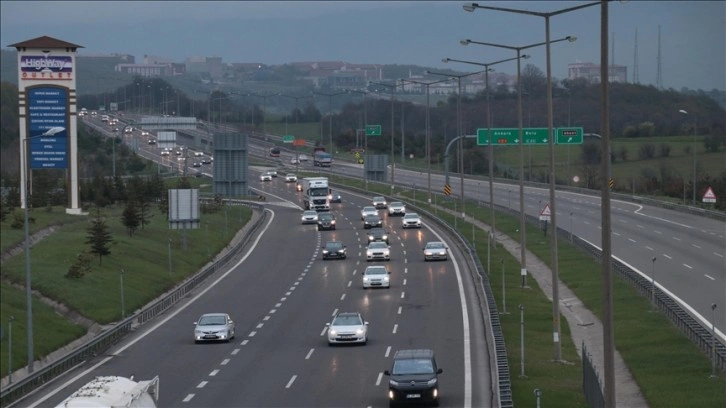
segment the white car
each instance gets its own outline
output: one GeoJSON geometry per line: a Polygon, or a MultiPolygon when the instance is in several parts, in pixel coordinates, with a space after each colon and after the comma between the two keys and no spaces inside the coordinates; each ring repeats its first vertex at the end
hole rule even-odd
{"type": "Polygon", "coordinates": [[[170,151],[168,150],[163,150],[160,152],[161,156],[168,156],[170,155],[170,151]]]}
{"type": "Polygon", "coordinates": [[[384,209],[388,207],[387,202],[385,198],[381,196],[374,196],[372,200],[372,205],[377,209],[384,209]]]}
{"type": "Polygon", "coordinates": [[[196,151],[198,152],[194,152],[194,156],[197,157],[203,157],[204,153],[203,155],[203,152],[196,151]]]}
{"type": "Polygon", "coordinates": [[[448,247],[442,242],[434,241],[432,242],[428,242],[423,249],[424,253],[424,261],[437,260],[448,260],[448,247]]]}
{"type": "Polygon", "coordinates": [[[149,132],[146,130],[142,130],[141,132],[141,136],[149,136],[149,132]]]}
{"type": "Polygon", "coordinates": [[[295,174],[289,173],[287,175],[286,173],[285,180],[287,182],[295,182],[297,181],[297,177],[295,174]]]}
{"type": "Polygon", "coordinates": [[[341,312],[336,314],[331,323],[325,324],[328,328],[327,332],[329,345],[348,343],[356,343],[367,344],[367,333],[368,323],[363,318],[360,313],[354,312],[341,312]]]}
{"type": "Polygon", "coordinates": [[[292,157],[290,160],[290,164],[299,164],[299,160],[295,157],[292,157]]]}
{"type": "Polygon", "coordinates": [[[300,154],[298,157],[299,162],[307,162],[309,160],[308,156],[304,154],[300,154]]]}
{"type": "Polygon", "coordinates": [[[402,228],[406,229],[407,228],[421,228],[422,225],[420,217],[417,213],[408,213],[404,215],[402,222],[402,228]]]}
{"type": "Polygon", "coordinates": [[[380,241],[370,242],[366,250],[366,258],[368,262],[377,260],[390,261],[390,247],[387,243],[380,241]]]}
{"type": "Polygon", "coordinates": [[[302,213],[301,220],[302,224],[317,224],[318,220],[318,213],[314,210],[307,210],[302,213]]]}
{"type": "Polygon", "coordinates": [[[269,172],[265,172],[260,175],[260,181],[263,182],[268,181],[272,181],[272,174],[269,172]]]}
{"type": "Polygon", "coordinates": [[[124,128],[124,133],[131,133],[133,132],[133,128],[130,126],[128,126],[124,128]]]}
{"type": "Polygon", "coordinates": [[[194,339],[195,343],[206,341],[214,341],[219,340],[229,342],[235,335],[235,324],[229,315],[225,313],[209,313],[201,316],[194,324],[194,339]]]}
{"type": "Polygon", "coordinates": [[[405,205],[401,202],[391,202],[388,206],[388,215],[391,216],[401,216],[405,215],[405,205]]]}
{"type": "Polygon", "coordinates": [[[377,265],[373,266],[368,266],[363,273],[362,278],[363,288],[365,289],[373,287],[381,287],[390,288],[390,271],[387,270],[385,266],[377,265]]]}
{"type": "Polygon", "coordinates": [[[378,211],[375,207],[371,206],[366,206],[362,208],[361,213],[361,220],[363,220],[369,215],[378,215],[378,211]]]}

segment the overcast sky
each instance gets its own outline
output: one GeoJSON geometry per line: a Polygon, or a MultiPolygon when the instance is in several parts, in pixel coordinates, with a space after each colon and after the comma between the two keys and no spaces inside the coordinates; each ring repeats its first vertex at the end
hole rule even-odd
{"type": "MultiPolygon", "coordinates": [[[[443,64],[441,58],[449,58],[487,63],[515,56],[514,51],[477,45],[461,46],[458,41],[465,39],[514,46],[522,46],[545,41],[545,18],[478,9],[471,13],[463,11],[461,1],[159,1],[2,1],[0,5],[0,34],[3,46],[45,35],[82,45],[79,54],[98,53],[133,54],[140,63],[145,54],[167,57],[179,62],[193,56],[219,56],[226,62],[255,62],[270,64],[320,60],[383,64],[411,64],[435,68],[451,68],[462,71],[477,71],[477,66],[456,63],[443,64]]],[[[662,83],[667,88],[726,89],[726,1],[615,1],[610,3],[610,51],[614,48],[614,63],[628,66],[628,81],[632,83],[637,29],[637,61],[640,84],[655,84],[658,70],[658,30],[660,25],[662,83]]],[[[567,63],[580,62],[600,63],[600,6],[551,17],[551,36],[552,40],[570,35],[578,37],[575,43],[564,42],[552,45],[552,76],[562,79],[567,76],[567,63]]],[[[587,2],[537,1],[480,1],[479,4],[546,12],[554,11],[587,2]]],[[[530,62],[545,71],[545,49],[541,47],[525,52],[533,54],[530,62]]],[[[515,74],[516,63],[497,65],[497,71],[515,74]]]]}

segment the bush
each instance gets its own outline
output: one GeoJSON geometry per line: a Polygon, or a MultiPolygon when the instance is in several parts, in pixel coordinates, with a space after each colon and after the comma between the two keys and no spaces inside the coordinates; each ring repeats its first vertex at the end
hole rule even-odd
{"type": "Polygon", "coordinates": [[[638,151],[638,158],[641,160],[645,160],[654,159],[656,150],[655,145],[654,145],[650,143],[646,143],[641,145],[638,151]]]}

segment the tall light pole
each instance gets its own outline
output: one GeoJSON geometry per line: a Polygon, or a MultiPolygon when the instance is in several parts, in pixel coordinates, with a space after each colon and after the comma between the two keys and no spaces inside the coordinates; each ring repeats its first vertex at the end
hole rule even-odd
{"type": "MultiPolygon", "coordinates": [[[[329,119],[329,133],[330,153],[332,156],[333,152],[332,125],[332,97],[344,94],[347,92],[327,93],[314,91],[312,92],[314,95],[327,96],[328,98],[328,103],[329,113],[328,111],[329,119]]],[[[322,125],[321,127],[321,135],[322,133],[322,125]]],[[[322,137],[321,139],[321,145],[322,143],[322,137]]]]}
{"type": "MultiPolygon", "coordinates": [[[[490,209],[491,227],[492,234],[496,234],[496,223],[494,205],[493,175],[494,171],[494,158],[493,145],[491,135],[492,122],[491,118],[490,99],[490,90],[488,78],[488,73],[493,70],[491,66],[510,61],[517,60],[518,68],[519,73],[520,59],[528,59],[529,55],[520,55],[519,52],[515,58],[509,58],[489,63],[483,63],[447,58],[441,60],[446,63],[451,62],[456,62],[481,66],[485,67],[485,87],[487,106],[487,135],[488,153],[490,209]]],[[[524,249],[525,251],[524,241],[522,241],[522,258],[524,266],[524,249]]],[[[523,188],[521,190],[521,202],[523,202],[523,188]]],[[[524,231],[523,222],[520,226],[521,231],[524,231]]],[[[520,144],[521,142],[521,131],[520,129],[520,144]]],[[[526,285],[523,281],[523,287],[526,285]]],[[[525,276],[527,272],[523,272],[525,276]]]]}
{"type": "Polygon", "coordinates": [[[311,98],[314,96],[310,95],[296,96],[281,94],[278,95],[280,96],[294,99],[295,101],[295,122],[297,127],[299,120],[298,100],[306,98],[311,98]]]}
{"type": "MultiPolygon", "coordinates": [[[[477,8],[543,17],[545,21],[545,36],[547,75],[548,135],[550,171],[549,178],[550,191],[549,192],[552,228],[551,241],[552,277],[553,299],[553,357],[555,361],[561,361],[560,325],[559,306],[557,233],[555,193],[555,172],[553,122],[552,85],[550,41],[550,17],[566,13],[607,2],[596,1],[591,3],[576,6],[551,12],[536,12],[532,11],[497,7],[483,6],[473,3],[463,6],[464,10],[471,12],[477,8]]],[[[606,406],[612,406],[608,402],[606,393],[606,406]]],[[[611,254],[602,254],[608,257],[608,262],[611,254]]],[[[606,341],[605,348],[607,353],[608,344],[606,341]]],[[[614,398],[614,383],[613,390],[612,398],[614,398]]],[[[606,367],[608,363],[606,358],[606,367]]]]}
{"type": "Polygon", "coordinates": [[[426,155],[428,175],[428,204],[431,204],[432,200],[431,179],[431,152],[430,145],[431,147],[430,136],[430,86],[434,84],[445,82],[451,80],[448,78],[443,80],[428,82],[417,81],[409,79],[401,79],[402,84],[405,83],[411,83],[425,86],[426,88],[426,125],[426,155]]]}
{"type": "Polygon", "coordinates": [[[393,193],[395,186],[395,153],[394,136],[395,132],[394,119],[394,93],[397,88],[397,84],[388,84],[376,82],[370,82],[370,84],[382,86],[386,87],[391,89],[390,97],[391,105],[391,189],[393,193]]]}
{"type": "MultiPolygon", "coordinates": [[[[369,164],[368,156],[369,154],[367,146],[367,130],[365,130],[363,135],[364,139],[364,174],[365,190],[368,191],[368,171],[367,171],[369,164]]],[[[352,92],[359,93],[363,95],[363,108],[364,110],[363,129],[367,129],[367,95],[370,91],[364,90],[351,89],[347,92],[352,92]]]]}
{"type": "MultiPolygon", "coordinates": [[[[693,141],[693,182],[692,195],[693,205],[696,206],[696,187],[697,177],[696,172],[697,168],[696,163],[697,163],[696,156],[696,132],[697,122],[694,122],[693,141]]],[[[688,111],[682,109],[678,112],[684,115],[688,115],[688,111]]]]}

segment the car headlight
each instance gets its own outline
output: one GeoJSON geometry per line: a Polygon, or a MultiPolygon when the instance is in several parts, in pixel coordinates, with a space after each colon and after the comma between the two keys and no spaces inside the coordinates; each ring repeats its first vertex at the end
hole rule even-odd
{"type": "Polygon", "coordinates": [[[383,280],[386,282],[388,282],[390,278],[387,276],[385,276],[383,280]]]}
{"type": "Polygon", "coordinates": [[[333,225],[335,225],[336,221],[334,220],[332,220],[331,223],[333,225]]]}
{"type": "Polygon", "coordinates": [[[337,331],[333,329],[331,329],[330,331],[329,329],[329,334],[333,336],[337,335],[337,331]]]}
{"type": "Polygon", "coordinates": [[[346,250],[344,249],[342,249],[337,252],[340,254],[345,254],[346,252],[346,250]]]}
{"type": "Polygon", "coordinates": [[[365,333],[365,330],[361,328],[360,328],[356,330],[356,334],[361,335],[365,333]]]}
{"type": "Polygon", "coordinates": [[[437,382],[437,378],[434,378],[430,380],[427,383],[427,385],[432,386],[430,385],[435,385],[437,382]]]}
{"type": "Polygon", "coordinates": [[[431,256],[432,254],[432,252],[430,251],[426,251],[423,253],[427,256],[431,256]]]}
{"type": "Polygon", "coordinates": [[[323,250],[323,254],[327,254],[330,252],[327,250],[323,250]]]}
{"type": "Polygon", "coordinates": [[[382,238],[384,241],[387,240],[388,240],[388,236],[387,235],[383,235],[382,238]]]}
{"type": "Polygon", "coordinates": [[[368,282],[369,281],[369,277],[368,276],[364,276],[363,279],[364,282],[368,282]]]}

